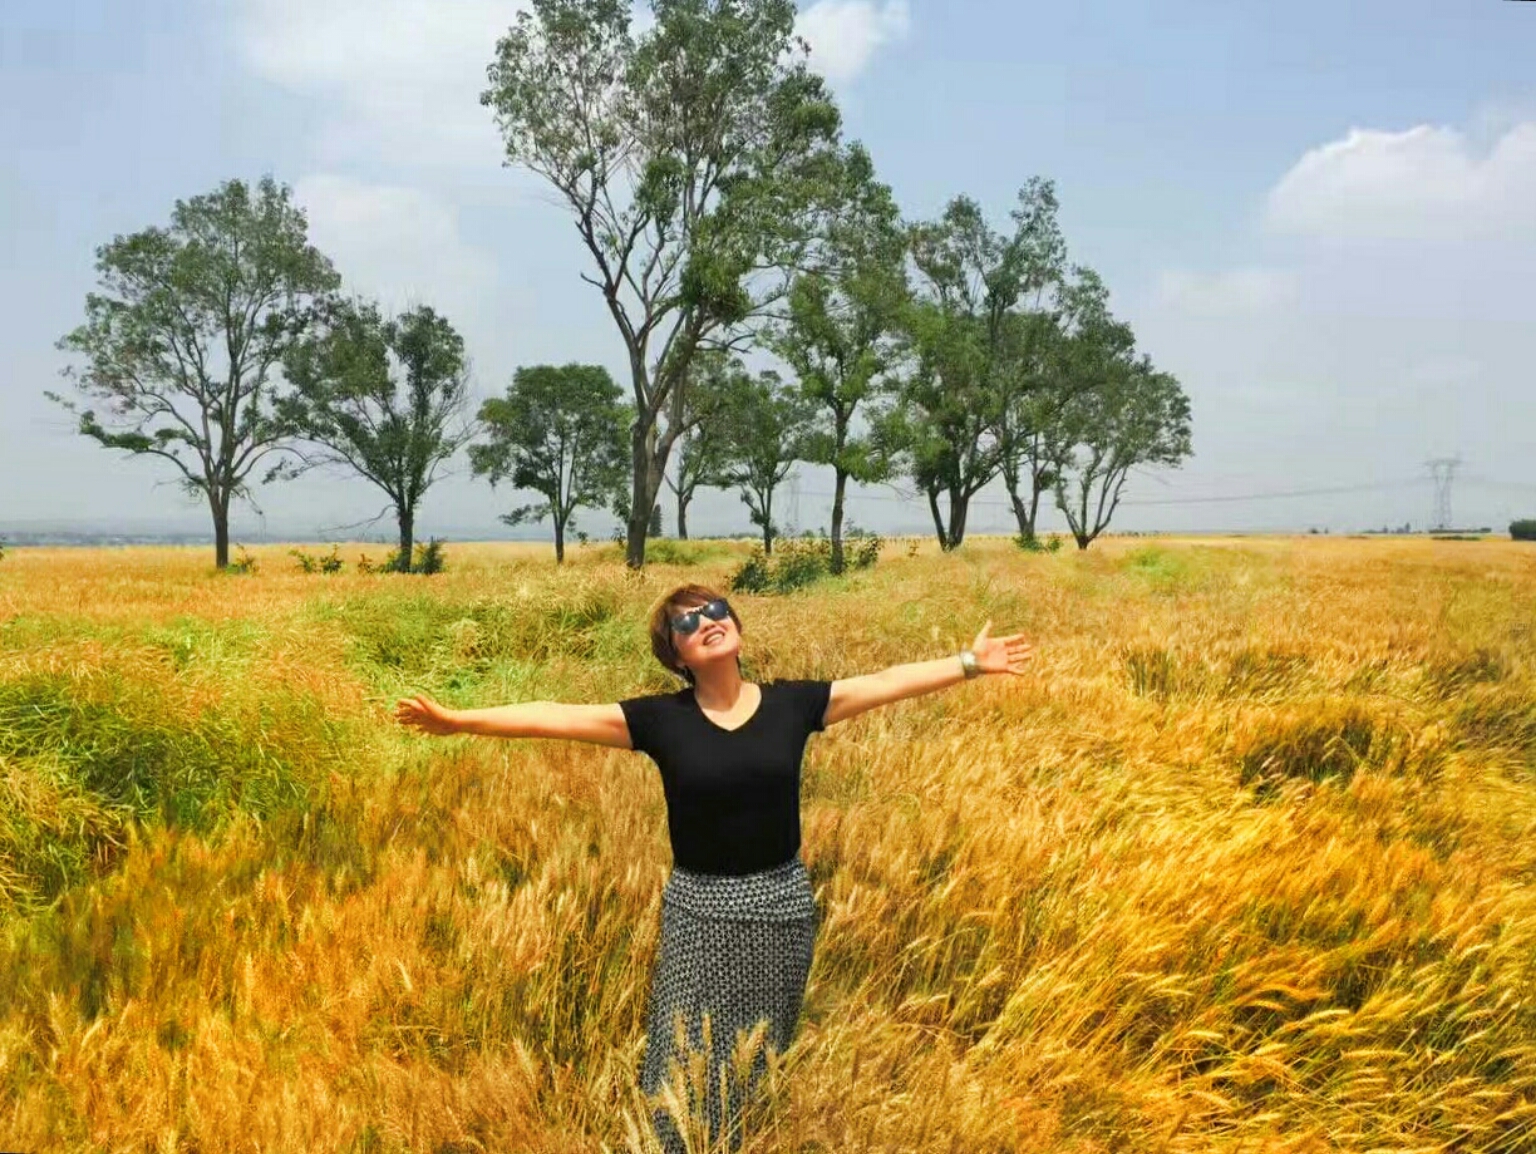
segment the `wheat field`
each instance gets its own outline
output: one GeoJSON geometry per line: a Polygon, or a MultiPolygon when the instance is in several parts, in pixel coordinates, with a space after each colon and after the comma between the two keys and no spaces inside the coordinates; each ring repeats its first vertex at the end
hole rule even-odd
{"type": "MultiPolygon", "coordinates": [[[[954,652],[987,620],[1036,644],[1028,675],[971,682],[866,714],[813,738],[803,768],[803,850],[822,917],[800,1034],[749,1118],[748,1151],[1316,1152],[1536,1150],[1536,553],[1512,541],[1276,538],[1102,540],[1089,551],[1029,556],[1002,540],[973,540],[955,555],[889,545],[879,566],[784,597],[738,596],[748,676],[837,678],[954,652]]],[[[254,574],[214,574],[208,548],[13,549],[0,564],[0,1146],[9,1151],[577,1152],[654,1150],[635,1082],[668,851],[661,784],[644,756],[591,745],[417,736],[389,720],[395,697],[422,690],[458,707],[530,700],[600,701],[676,688],[649,655],[645,614],[657,596],[685,580],[722,584],[747,546],[698,545],[696,562],[625,571],[608,547],[573,548],[562,571],[545,545],[451,545],[440,576],[300,574],[284,546],[256,547],[254,574]]]]}

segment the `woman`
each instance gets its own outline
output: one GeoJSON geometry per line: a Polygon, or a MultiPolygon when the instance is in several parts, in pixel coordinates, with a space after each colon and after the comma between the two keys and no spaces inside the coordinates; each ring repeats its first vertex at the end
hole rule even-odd
{"type": "MultiPolygon", "coordinates": [[[[767,1020],[766,1042],[782,1053],[793,1038],[812,957],[817,915],[809,879],[800,858],[799,769],[808,735],[881,705],[938,690],[983,674],[1019,674],[1033,650],[1021,635],[989,638],[990,621],[961,654],[834,681],[786,680],[759,685],[743,679],[740,662],[742,623],[724,597],[704,586],[686,584],[658,604],[651,619],[651,649],[662,665],[689,683],[684,690],[593,705],[534,702],[477,710],[449,711],[423,695],[397,703],[397,720],[428,733],[574,739],[644,752],[658,765],[664,789],[674,866],[663,891],[661,944],[650,988],[641,1088],[650,1096],[660,1093],[674,1056],[686,1067],[687,1052],[707,1054],[705,1112],[712,1136],[729,1124],[733,1147],[739,1136],[740,1107],[767,1065],[760,1046],[745,1085],[728,1086],[722,1103],[720,1083],[739,1033],[767,1020]]],[[[660,1109],[653,1120],[667,1150],[682,1148],[670,1117],[660,1109]]]]}

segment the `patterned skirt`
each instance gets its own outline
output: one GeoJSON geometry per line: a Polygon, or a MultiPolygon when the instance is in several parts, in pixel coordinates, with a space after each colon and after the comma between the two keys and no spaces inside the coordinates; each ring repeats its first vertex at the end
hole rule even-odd
{"type": "MultiPolygon", "coordinates": [[[[647,1035],[640,1082],[646,1095],[658,1095],[671,1078],[680,1091],[677,1101],[687,1105],[694,1134],[707,1122],[711,1145],[724,1134],[736,1148],[742,1110],[766,1068],[766,1046],[782,1053],[793,1039],[811,964],[816,927],[816,906],[804,863],[796,858],[769,870],[740,876],[698,874],[675,866],[663,890],[659,955],[652,976],[647,1015],[647,1035]],[[763,1021],[767,1027],[750,1063],[732,1060],[739,1034],[749,1035],[763,1021]]],[[[683,1150],[677,1122],[666,1107],[654,1102],[653,1123],[666,1151],[683,1150]]]]}

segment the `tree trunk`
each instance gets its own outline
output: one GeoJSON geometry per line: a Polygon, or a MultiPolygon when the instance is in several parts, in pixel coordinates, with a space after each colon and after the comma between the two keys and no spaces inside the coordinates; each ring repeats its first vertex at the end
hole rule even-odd
{"type": "Polygon", "coordinates": [[[844,507],[844,497],[847,475],[842,469],[836,469],[835,474],[834,499],[832,509],[831,532],[831,570],[833,574],[840,574],[844,571],[845,561],[842,534],[844,507]]]}
{"type": "Polygon", "coordinates": [[[658,509],[657,496],[663,484],[663,476],[666,462],[665,455],[656,451],[657,433],[654,425],[642,433],[637,420],[632,439],[632,500],[626,527],[626,566],[639,570],[644,564],[646,542],[653,518],[658,509]]]}
{"type": "Polygon", "coordinates": [[[930,507],[941,552],[947,552],[949,548],[947,536],[942,516],[939,509],[936,490],[930,489],[927,493],[930,507]]]}
{"type": "Polygon", "coordinates": [[[216,569],[221,570],[227,569],[229,562],[228,495],[215,495],[217,490],[210,490],[210,506],[214,524],[216,559],[216,569]]]}
{"type": "Polygon", "coordinates": [[[1029,521],[1032,533],[1037,531],[1038,522],[1039,504],[1042,491],[1041,477],[1032,471],[1032,491],[1029,516],[1029,521]]]}
{"type": "Polygon", "coordinates": [[[554,519],[554,536],[557,565],[563,564],[564,556],[564,542],[565,520],[557,515],[554,519]]]}
{"type": "Polygon", "coordinates": [[[412,572],[414,540],[414,509],[400,508],[398,513],[399,535],[399,552],[397,562],[397,571],[404,573],[412,572]]]}
{"type": "Polygon", "coordinates": [[[632,501],[626,528],[626,566],[638,570],[644,566],[646,540],[656,493],[652,484],[650,443],[654,436],[654,426],[649,430],[642,430],[639,417],[637,418],[632,437],[632,501]]]}
{"type": "Polygon", "coordinates": [[[772,522],[771,513],[772,494],[771,489],[765,496],[761,504],[763,515],[762,525],[763,529],[765,546],[765,555],[771,555],[773,540],[772,522]]]}
{"type": "Polygon", "coordinates": [[[958,549],[963,542],[966,526],[969,498],[962,490],[952,489],[950,495],[950,514],[949,537],[951,550],[958,549]]]}
{"type": "Polygon", "coordinates": [[[677,501],[677,529],[678,539],[684,541],[688,540],[686,517],[686,511],[689,499],[680,490],[677,501]]]}
{"type": "Polygon", "coordinates": [[[1035,537],[1035,524],[1030,510],[1026,508],[1022,500],[1016,493],[1010,492],[1009,497],[1021,537],[1028,539],[1035,537]]]}
{"type": "Polygon", "coordinates": [[[1001,471],[1012,510],[1015,516],[1020,537],[1028,539],[1034,536],[1034,525],[1032,517],[1029,515],[1019,494],[1018,475],[1017,469],[1005,466],[1001,471]]]}

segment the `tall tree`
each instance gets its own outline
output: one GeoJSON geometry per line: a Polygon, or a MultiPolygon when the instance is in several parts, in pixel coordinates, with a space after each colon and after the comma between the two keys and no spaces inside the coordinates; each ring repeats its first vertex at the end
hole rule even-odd
{"type": "Polygon", "coordinates": [[[636,416],[630,439],[631,491],[626,530],[626,563],[643,566],[647,526],[680,425],[659,429],[660,418],[687,380],[690,363],[701,347],[731,346],[784,290],[785,270],[801,262],[840,128],[840,116],[822,81],[806,69],[803,47],[794,37],[795,0],[650,0],[655,21],[637,36],[631,32],[629,0],[533,0],[498,45],[482,101],[494,110],[509,162],[546,179],[569,210],[593,265],[583,277],[600,291],[626,349],[636,416]]]}
{"type": "Polygon", "coordinates": [[[447,319],[424,305],[394,318],[384,318],[372,303],[339,300],[324,310],[324,322],[290,349],[283,363],[292,389],[277,400],[277,412],[307,445],[296,452],[298,463],[284,462],[278,472],[291,477],[316,466],[328,465],[349,468],[384,492],[390,501],[380,515],[395,513],[399,542],[396,566],[403,573],[412,569],[416,515],[420,501],[437,478],[437,468],[467,442],[474,428],[462,419],[468,394],[468,377],[463,340],[447,319]]]}
{"type": "Polygon", "coordinates": [[[912,256],[922,293],[908,313],[907,333],[916,357],[916,370],[901,384],[901,412],[885,414],[885,436],[901,443],[910,474],[928,498],[940,547],[949,551],[963,543],[970,500],[999,472],[1003,455],[1004,402],[1008,392],[1009,357],[1013,352],[1010,314],[1036,277],[1048,275],[1055,202],[1046,183],[1027,185],[1013,214],[1015,232],[1006,236],[991,229],[977,203],[962,195],[952,200],[939,220],[915,226],[911,236],[912,256]]]}
{"type": "Polygon", "coordinates": [[[736,487],[750,514],[750,520],[762,530],[765,553],[771,554],[777,527],[773,520],[773,499],[777,488],[787,477],[795,462],[805,459],[806,446],[815,418],[815,409],[797,389],[786,387],[778,374],[770,370],[751,377],[743,375],[738,380],[732,404],[738,420],[734,421],[729,463],[720,472],[724,484],[736,487]]]}
{"type": "Polygon", "coordinates": [[[83,356],[85,364],[64,370],[82,394],[106,405],[105,419],[49,391],[46,395],[79,417],[78,431],[108,448],[169,460],[179,472],[181,488],[208,503],[214,525],[216,565],[223,570],[229,563],[229,509],[234,498],[250,498],[249,474],[265,457],[288,447],[293,430],[272,412],[271,375],[290,347],[309,328],[317,299],[337,289],[340,280],[329,261],[308,242],[306,214],[292,202],[291,190],[267,176],[254,187],[230,179],[210,193],[175,202],[169,228],[152,227],[97,248],[98,291],[86,296],[86,322],[60,340],[59,348],[83,356]]]}
{"type": "Polygon", "coordinates": [[[729,404],[732,393],[739,388],[738,378],[746,372],[737,360],[722,352],[711,350],[702,352],[691,365],[687,387],[676,395],[683,399],[681,428],[676,445],[675,481],[671,476],[664,479],[675,496],[678,539],[688,540],[687,510],[698,487],[723,487],[721,472],[728,461],[731,426],[738,418],[729,404]]]}
{"type": "Polygon", "coordinates": [[[1068,405],[1064,434],[1073,447],[1066,453],[1055,487],[1056,504],[1066,518],[1079,548],[1084,550],[1107,527],[1118,506],[1131,468],[1144,465],[1179,466],[1192,452],[1189,400],[1174,376],[1154,370],[1146,356],[1137,359],[1123,359],[1102,371],[1094,387],[1079,392],[1068,405]]]}
{"type": "Polygon", "coordinates": [[[1006,293],[1018,292],[1014,306],[991,321],[988,357],[997,398],[999,470],[1022,536],[1034,536],[1041,492],[1048,490],[1054,475],[1036,459],[1044,434],[1041,424],[1056,412],[1058,379],[1050,371],[1053,355],[1059,350],[1066,274],[1066,245],[1057,220],[1058,203],[1052,181],[1034,177],[1020,190],[1018,203],[1012,214],[1015,230],[1004,246],[1010,252],[1002,267],[1006,293]],[[1021,474],[1027,475],[1029,490],[1027,498],[1021,491],[1021,474]]]}
{"type": "Polygon", "coordinates": [[[855,145],[847,150],[831,204],[826,239],[815,264],[795,278],[788,299],[787,318],[773,329],[768,345],[796,373],[803,396],[819,410],[819,426],[805,444],[806,460],[833,468],[834,484],[831,524],[832,569],[837,573],[845,568],[842,533],[847,482],[873,484],[889,477],[893,464],[872,436],[853,434],[853,421],[860,404],[880,391],[901,355],[898,334],[908,295],[905,236],[889,188],[875,180],[867,152],[855,145]]]}
{"type": "Polygon", "coordinates": [[[1134,337],[1128,325],[1115,319],[1108,310],[1108,291],[1095,271],[1078,265],[1053,288],[1054,308],[1019,315],[1015,322],[1027,331],[1020,371],[1028,374],[1028,385],[1008,395],[1003,417],[1011,423],[1001,470],[1022,536],[1035,536],[1042,494],[1053,493],[1076,434],[1068,421],[1075,398],[1098,387],[1114,373],[1121,371],[1134,355],[1134,337]]]}
{"type": "Polygon", "coordinates": [[[603,507],[623,492],[626,470],[624,437],[633,415],[605,367],[572,363],[562,366],[544,365],[518,368],[505,397],[487,399],[479,411],[486,439],[469,447],[471,466],[476,475],[487,475],[492,485],[507,477],[515,488],[539,493],[545,500],[520,507],[500,517],[508,526],[553,519],[557,563],[563,563],[565,531],[573,525],[577,507],[603,507]]]}

